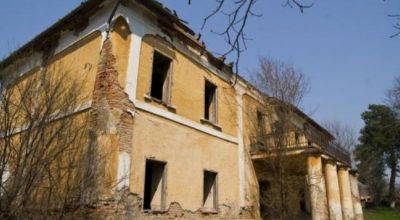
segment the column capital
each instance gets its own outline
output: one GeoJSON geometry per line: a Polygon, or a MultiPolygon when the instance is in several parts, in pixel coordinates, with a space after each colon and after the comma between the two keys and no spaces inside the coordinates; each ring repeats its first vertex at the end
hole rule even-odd
{"type": "Polygon", "coordinates": [[[331,164],[334,164],[338,166],[338,165],[337,161],[333,158],[328,158],[324,157],[323,160],[324,158],[324,162],[331,164]]]}
{"type": "Polygon", "coordinates": [[[316,151],[315,150],[311,151],[308,151],[304,153],[305,156],[310,157],[310,156],[313,157],[321,157],[322,159],[322,153],[320,151],[316,151]]]}
{"type": "Polygon", "coordinates": [[[350,172],[351,168],[349,166],[341,164],[337,164],[338,169],[341,170],[345,170],[349,172],[350,172]]]}

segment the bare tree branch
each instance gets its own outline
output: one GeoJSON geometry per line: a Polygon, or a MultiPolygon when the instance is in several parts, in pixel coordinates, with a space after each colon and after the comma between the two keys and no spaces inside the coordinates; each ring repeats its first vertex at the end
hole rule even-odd
{"type": "MultiPolygon", "coordinates": [[[[250,39],[246,33],[246,28],[251,17],[259,17],[263,15],[255,12],[256,7],[258,0],[237,0],[233,1],[223,0],[215,0],[216,6],[214,10],[207,16],[203,19],[202,29],[204,29],[209,21],[213,18],[220,14],[227,18],[227,23],[223,29],[219,31],[211,30],[212,32],[217,34],[223,36],[228,46],[227,50],[220,55],[225,58],[227,55],[234,54],[234,60],[235,72],[238,73],[241,54],[247,48],[246,43],[250,39]]],[[[297,0],[285,0],[284,6],[297,7],[303,13],[305,9],[312,7],[314,3],[306,5],[301,3],[297,0]]],[[[190,0],[188,3],[191,4],[190,0]]]]}
{"type": "Polygon", "coordinates": [[[351,152],[354,148],[357,141],[356,135],[354,130],[355,129],[350,126],[339,121],[327,121],[323,123],[323,126],[335,137],[335,141],[334,141],[336,145],[346,150],[351,152]]]}
{"type": "Polygon", "coordinates": [[[400,35],[400,14],[392,14],[394,15],[389,15],[389,17],[395,18],[397,21],[398,22],[394,24],[393,27],[396,31],[393,35],[389,36],[392,38],[396,37],[400,35]]]}
{"type": "Polygon", "coordinates": [[[313,7],[314,3],[315,2],[308,4],[304,4],[300,2],[297,0],[286,0],[286,3],[282,6],[288,6],[292,8],[293,8],[293,4],[294,5],[299,9],[301,13],[304,13],[304,10],[309,8],[313,7]]]}
{"type": "MultiPolygon", "coordinates": [[[[21,77],[3,77],[0,97],[0,219],[34,219],[40,217],[34,215],[48,216],[52,219],[62,219],[67,212],[71,214],[83,205],[81,201],[87,189],[81,186],[89,179],[93,179],[97,176],[84,174],[86,156],[85,151],[88,139],[88,108],[85,104],[85,100],[89,100],[84,88],[85,83],[84,74],[79,74],[79,80],[73,77],[67,67],[60,64],[54,64],[47,67],[37,68],[21,77]]],[[[103,157],[99,156],[95,162],[100,163],[103,157]]],[[[14,75],[2,73],[2,75],[10,76],[14,75]]]]}
{"type": "Polygon", "coordinates": [[[400,77],[398,77],[394,79],[394,81],[392,87],[386,91],[386,100],[385,100],[388,104],[390,106],[398,113],[400,113],[400,77]]]}
{"type": "Polygon", "coordinates": [[[310,91],[310,83],[309,78],[304,75],[301,71],[297,69],[292,65],[268,58],[263,57],[259,59],[260,66],[260,70],[256,74],[255,84],[259,88],[264,92],[269,95],[283,102],[283,103],[297,107],[300,107],[305,95],[310,91]]]}

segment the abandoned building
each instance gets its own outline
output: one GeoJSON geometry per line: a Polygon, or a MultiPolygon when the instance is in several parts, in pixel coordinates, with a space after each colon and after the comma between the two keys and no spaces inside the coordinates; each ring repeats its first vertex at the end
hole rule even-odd
{"type": "MultiPolygon", "coordinates": [[[[98,212],[104,218],[111,218],[118,191],[126,190],[124,217],[128,219],[169,219],[173,218],[190,219],[260,219],[264,211],[260,202],[261,197],[268,197],[268,193],[260,193],[272,181],[263,162],[272,158],[267,145],[255,142],[250,115],[255,114],[259,123],[264,116],[256,111],[262,93],[240,76],[234,84],[235,76],[230,65],[225,64],[223,59],[213,56],[195,33],[172,12],[154,0],[88,0],[0,63],[0,71],[3,79],[5,74],[13,74],[19,77],[39,70],[50,63],[62,63],[70,68],[70,72],[85,80],[85,88],[90,94],[70,117],[75,117],[80,114],[89,115],[94,143],[107,151],[106,179],[114,183],[99,198],[91,212],[98,212]],[[16,65],[12,73],[7,70],[16,65]]],[[[313,219],[363,219],[357,184],[357,173],[351,166],[350,154],[335,146],[332,135],[307,115],[298,110],[293,116],[293,125],[303,132],[295,135],[295,141],[287,150],[295,170],[302,175],[302,196],[298,200],[299,209],[313,219]]]]}

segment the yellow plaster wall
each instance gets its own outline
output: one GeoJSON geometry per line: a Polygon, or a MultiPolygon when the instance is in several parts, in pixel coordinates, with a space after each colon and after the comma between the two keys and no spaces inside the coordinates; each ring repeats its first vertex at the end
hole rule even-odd
{"type": "Polygon", "coordinates": [[[243,122],[244,132],[243,132],[246,151],[250,151],[250,149],[251,141],[255,140],[257,133],[257,129],[258,124],[257,119],[257,111],[260,107],[261,106],[259,102],[255,99],[249,95],[245,94],[244,94],[242,98],[243,106],[243,122]]]}
{"type": "MultiPolygon", "coordinates": [[[[100,57],[101,37],[99,33],[95,33],[87,37],[61,53],[56,55],[51,61],[49,65],[49,69],[53,69],[49,74],[54,74],[67,73],[70,80],[75,80],[81,83],[83,83],[80,94],[82,97],[81,101],[84,102],[90,100],[93,92],[95,78],[97,71],[97,67],[100,57]]],[[[103,180],[103,184],[108,186],[107,189],[111,189],[116,181],[116,173],[118,161],[118,145],[117,136],[115,135],[108,137],[100,137],[99,141],[104,147],[101,152],[109,158],[103,162],[107,168],[105,171],[107,179],[103,180]]],[[[118,46],[124,45],[121,42],[118,46]]]]}
{"type": "MultiPolygon", "coordinates": [[[[90,100],[94,86],[94,82],[97,71],[97,67],[99,60],[100,50],[102,37],[100,32],[95,32],[76,42],[64,50],[50,58],[46,66],[46,74],[50,74],[47,79],[57,80],[55,79],[61,79],[65,80],[65,83],[77,82],[81,88],[80,96],[84,102],[90,100]]],[[[33,67],[21,77],[18,80],[15,84],[21,86],[27,83],[31,79],[38,76],[38,74],[41,69],[40,67],[33,67]]],[[[0,71],[8,74],[12,74],[18,69],[12,66],[0,71]]],[[[21,62],[19,59],[15,63],[21,62]]]]}
{"type": "Polygon", "coordinates": [[[259,193],[259,189],[258,180],[255,170],[254,164],[251,158],[250,150],[251,146],[251,138],[255,135],[257,111],[259,107],[259,102],[249,95],[244,94],[242,98],[243,107],[243,133],[245,152],[245,197],[246,205],[251,207],[251,206],[258,210],[259,193]]]}
{"type": "Polygon", "coordinates": [[[82,83],[83,83],[81,96],[85,96],[85,100],[90,100],[94,86],[95,76],[96,76],[100,53],[102,36],[100,32],[95,32],[80,40],[76,43],[69,47],[65,50],[55,56],[49,63],[49,67],[56,70],[61,68],[63,71],[67,71],[71,78],[71,80],[77,80],[82,83]]]}
{"type": "MultiPolygon", "coordinates": [[[[57,54],[49,60],[45,70],[39,67],[35,67],[27,72],[21,77],[17,81],[13,82],[12,89],[12,98],[19,101],[22,100],[20,96],[24,96],[23,104],[30,105],[35,109],[39,105],[43,105],[46,101],[44,97],[47,93],[53,93],[57,91],[57,99],[53,99],[52,107],[54,111],[65,111],[68,106],[61,102],[68,100],[75,104],[75,107],[90,100],[92,95],[99,57],[99,53],[101,42],[101,38],[100,33],[96,32],[76,43],[60,53],[57,54]],[[42,91],[46,88],[43,86],[39,86],[39,77],[45,77],[45,82],[55,83],[47,86],[50,91],[42,91]],[[71,97],[63,97],[59,87],[71,97]],[[76,96],[72,97],[72,92],[77,92],[76,96]],[[71,100],[77,98],[76,102],[71,100]],[[24,95],[20,93],[29,93],[24,95]]],[[[26,117],[27,111],[20,109],[15,109],[18,114],[18,124],[26,124],[28,119],[26,117]]]]}
{"type": "Polygon", "coordinates": [[[120,17],[115,20],[113,29],[110,35],[113,46],[114,54],[116,58],[116,66],[119,74],[118,78],[120,85],[124,88],[126,84],[127,71],[129,60],[129,53],[131,41],[131,32],[127,23],[124,18],[120,17]]]}
{"type": "MultiPolygon", "coordinates": [[[[79,92],[78,97],[63,97],[62,93],[58,94],[59,98],[53,100],[52,107],[54,111],[61,110],[65,110],[70,106],[60,103],[55,103],[58,101],[62,102],[68,99],[74,98],[78,98],[76,105],[89,100],[92,94],[99,56],[101,41],[100,33],[95,32],[76,43],[60,53],[51,58],[48,63],[45,74],[39,74],[40,71],[45,70],[39,67],[35,67],[27,72],[14,83],[10,89],[12,100],[15,99],[14,103],[22,103],[26,105],[30,105],[34,108],[38,108],[38,105],[42,105],[46,101],[44,98],[45,94],[56,90],[56,86],[60,86],[56,80],[61,79],[66,80],[60,83],[63,89],[72,90],[69,83],[76,82],[82,88],[74,88],[79,92]],[[46,82],[54,82],[54,85],[48,85],[51,91],[43,91],[44,87],[38,87],[39,81],[35,79],[39,77],[46,77],[46,82]],[[22,95],[26,98],[22,102],[22,95]],[[30,94],[20,94],[26,92],[30,94]]],[[[26,115],[33,110],[28,111],[19,106],[20,109],[11,109],[16,112],[18,121],[13,125],[17,128],[25,125],[29,122],[26,115]]],[[[11,66],[8,70],[16,69],[11,66]]],[[[14,74],[11,70],[8,74],[14,74]]],[[[70,116],[74,117],[81,114],[70,116]]]]}
{"type": "MultiPolygon", "coordinates": [[[[233,136],[237,136],[237,119],[235,92],[233,88],[228,83],[199,65],[191,59],[178,51],[173,49],[166,41],[160,38],[148,35],[143,38],[141,51],[139,72],[137,86],[137,99],[141,101],[145,101],[145,95],[150,93],[153,55],[153,51],[156,50],[168,56],[173,60],[172,65],[172,82],[171,105],[176,107],[176,114],[200,123],[200,119],[204,118],[204,97],[205,79],[206,79],[217,85],[218,115],[218,125],[222,128],[222,132],[229,134],[233,136]]],[[[164,107],[157,105],[161,108],[164,107]]]]}
{"type": "Polygon", "coordinates": [[[167,194],[166,203],[167,207],[172,202],[176,201],[185,209],[196,210],[202,207],[203,191],[203,171],[206,169],[218,172],[218,198],[219,204],[225,204],[234,208],[239,206],[238,150],[236,144],[228,142],[170,121],[151,114],[140,111],[135,118],[135,125],[133,139],[132,158],[131,191],[143,197],[144,189],[145,165],[146,158],[163,161],[167,162],[167,194]]]}
{"type": "MultiPolygon", "coordinates": [[[[249,146],[250,146],[252,140],[256,140],[256,136],[258,131],[257,110],[263,112],[264,116],[265,128],[265,132],[270,135],[272,131],[272,124],[278,120],[278,117],[272,108],[262,104],[252,96],[245,94],[243,97],[243,103],[244,108],[243,112],[244,118],[244,133],[245,145],[249,148],[246,150],[250,150],[249,146]]],[[[290,124],[285,139],[288,147],[295,147],[301,144],[306,144],[306,138],[302,132],[302,128],[297,127],[295,124],[290,124]],[[296,132],[299,136],[298,142],[296,142],[296,132]]],[[[267,138],[267,143],[265,144],[272,146],[274,143],[274,138],[267,138]]],[[[318,133],[318,131],[312,127],[310,128],[313,129],[313,133],[318,133]]]]}
{"type": "MultiPolygon", "coordinates": [[[[26,86],[35,86],[36,82],[35,78],[40,77],[46,77],[46,81],[50,81],[55,83],[50,88],[54,91],[57,83],[62,79],[62,86],[71,91],[72,83],[74,83],[73,89],[78,92],[78,102],[84,103],[91,100],[95,77],[97,70],[97,66],[99,59],[99,54],[101,43],[101,36],[99,32],[96,32],[80,40],[71,46],[56,55],[49,60],[45,70],[38,67],[35,67],[27,72],[14,83],[14,88],[23,88],[15,91],[29,91],[23,87],[26,86]],[[45,71],[43,75],[39,75],[39,71],[45,71]]],[[[20,99],[18,92],[14,92],[15,99],[20,99]]],[[[49,91],[37,91],[38,95],[43,95],[44,92],[51,92],[49,91]]],[[[43,102],[43,100],[36,100],[35,102],[39,104],[43,102]]],[[[29,89],[33,91],[35,89],[31,88],[29,89]]],[[[21,123],[25,123],[22,120],[21,123]]]]}
{"type": "MultiPolygon", "coordinates": [[[[34,83],[36,78],[41,76],[50,77],[46,78],[55,84],[58,83],[57,79],[64,79],[61,83],[66,89],[70,89],[69,83],[76,82],[80,88],[78,88],[78,102],[73,104],[79,105],[90,100],[93,92],[95,78],[97,71],[97,67],[99,60],[101,41],[102,38],[100,32],[95,32],[80,40],[61,52],[57,54],[48,61],[45,74],[39,75],[41,68],[36,67],[26,73],[15,82],[14,88],[24,88],[24,86],[35,85],[34,83]]],[[[80,126],[83,138],[79,143],[75,144],[80,147],[76,149],[83,151],[86,143],[80,142],[88,140],[84,134],[87,130],[86,130],[88,111],[86,111],[74,114],[64,119],[53,122],[56,124],[63,120],[75,120],[73,125],[80,126]]],[[[46,101],[39,99],[43,97],[43,93],[49,92],[51,91],[39,91],[38,94],[31,94],[32,96],[36,96],[36,103],[40,105],[46,101]]],[[[16,92],[13,98],[20,100],[20,95],[16,92]]],[[[21,125],[27,124],[20,116],[19,118],[21,125]]],[[[62,97],[56,100],[61,102],[67,100],[62,97]]],[[[64,103],[59,105],[66,110],[67,107],[64,103]]],[[[21,110],[21,115],[26,114],[26,111],[21,110]]],[[[55,90],[55,86],[50,86],[51,90],[55,90]]],[[[72,152],[68,152],[70,157],[72,156],[72,152]]],[[[82,156],[79,151],[77,157],[82,156]]],[[[60,110],[55,107],[55,111],[60,110]]],[[[55,161],[60,163],[65,161],[55,161]]],[[[62,185],[64,180],[59,183],[62,185]]],[[[53,105],[57,106],[55,102],[53,105]]],[[[52,123],[48,125],[51,127],[52,123]]],[[[69,181],[73,181],[71,178],[69,181]]]]}

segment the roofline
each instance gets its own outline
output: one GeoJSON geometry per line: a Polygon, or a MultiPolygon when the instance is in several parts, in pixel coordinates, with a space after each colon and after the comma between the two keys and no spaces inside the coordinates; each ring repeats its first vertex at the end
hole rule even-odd
{"type": "Polygon", "coordinates": [[[317,122],[305,113],[296,107],[295,106],[295,111],[301,115],[311,124],[316,127],[321,131],[327,135],[333,140],[336,138],[327,130],[327,129],[322,126],[317,122]]]}

